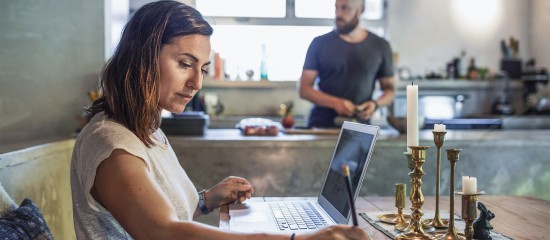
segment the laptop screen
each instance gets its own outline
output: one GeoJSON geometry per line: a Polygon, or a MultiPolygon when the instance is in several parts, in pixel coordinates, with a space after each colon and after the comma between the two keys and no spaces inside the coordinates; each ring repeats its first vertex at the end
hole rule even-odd
{"type": "Polygon", "coordinates": [[[375,133],[351,130],[343,127],[335,150],[328,174],[327,174],[325,182],[321,191],[321,195],[344,217],[349,216],[350,208],[347,197],[345,179],[342,173],[342,166],[345,162],[349,165],[350,173],[350,177],[352,184],[352,195],[356,197],[357,188],[359,187],[362,176],[363,170],[368,163],[370,151],[371,151],[375,140],[377,131],[375,133]]]}

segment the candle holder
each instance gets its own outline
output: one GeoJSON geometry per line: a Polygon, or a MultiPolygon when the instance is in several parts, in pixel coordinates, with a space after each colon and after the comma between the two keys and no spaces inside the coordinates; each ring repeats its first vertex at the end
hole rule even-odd
{"type": "Polygon", "coordinates": [[[477,217],[477,210],[476,205],[478,196],[486,193],[483,191],[477,191],[477,193],[470,194],[466,194],[460,190],[459,190],[454,193],[462,195],[462,217],[466,224],[464,235],[465,235],[466,240],[470,240],[473,239],[473,222],[477,217]]]}
{"type": "Polygon", "coordinates": [[[407,214],[403,214],[401,210],[405,207],[406,201],[405,202],[406,190],[406,184],[400,183],[396,183],[395,186],[396,191],[395,192],[395,207],[398,209],[397,214],[393,213],[383,214],[378,216],[379,220],[384,223],[396,225],[396,230],[398,226],[404,226],[405,229],[408,226],[411,216],[407,214]]]}
{"type": "Polygon", "coordinates": [[[440,175],[441,149],[442,145],[443,147],[446,132],[444,131],[432,131],[434,138],[434,142],[437,148],[437,152],[436,187],[436,207],[434,217],[430,224],[432,226],[435,228],[440,229],[444,229],[448,227],[448,220],[446,224],[440,217],[439,203],[440,193],[440,175]]]}
{"type": "MultiPolygon", "coordinates": [[[[406,232],[410,231],[410,228],[409,227],[411,215],[406,214],[405,216],[409,217],[404,220],[406,221],[400,224],[396,224],[396,226],[394,226],[395,229],[402,232],[406,232]]],[[[409,171],[413,171],[415,167],[414,163],[412,159],[412,153],[406,152],[405,152],[402,154],[406,157],[407,163],[407,167],[411,170],[409,171]]],[[[412,206],[409,208],[412,209],[412,206]]]]}
{"type": "Polygon", "coordinates": [[[451,166],[450,175],[450,203],[449,222],[448,226],[447,231],[444,235],[439,237],[439,239],[452,240],[464,240],[465,238],[459,235],[454,225],[454,183],[455,167],[456,163],[459,159],[459,154],[461,151],[461,149],[446,149],[447,157],[449,161],[451,166]]]}
{"type": "Polygon", "coordinates": [[[414,161],[413,163],[412,157],[412,153],[406,152],[405,152],[402,154],[406,157],[407,161],[407,166],[410,170],[411,171],[415,168],[414,161]]]}
{"type": "Polygon", "coordinates": [[[411,220],[407,229],[410,229],[406,232],[398,235],[397,234],[396,239],[433,239],[433,237],[425,233],[421,221],[421,217],[424,215],[421,209],[424,202],[424,197],[422,191],[422,177],[425,173],[422,168],[422,166],[425,162],[426,150],[430,147],[426,146],[409,146],[412,150],[412,160],[414,164],[414,169],[408,174],[411,178],[411,188],[410,199],[412,203],[411,209],[412,211],[411,220]]]}

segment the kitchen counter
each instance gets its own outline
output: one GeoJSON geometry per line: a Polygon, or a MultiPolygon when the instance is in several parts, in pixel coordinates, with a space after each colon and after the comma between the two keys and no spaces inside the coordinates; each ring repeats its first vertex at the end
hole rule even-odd
{"type": "MultiPolygon", "coordinates": [[[[312,134],[286,134],[281,132],[278,136],[245,136],[237,129],[207,129],[205,136],[178,136],[172,135],[168,137],[171,143],[179,142],[189,144],[189,146],[204,146],[205,142],[214,146],[228,146],[241,147],[253,145],[256,146],[279,144],[291,146],[307,144],[304,146],[331,146],[333,147],[338,136],[327,134],[318,135],[312,134]]],[[[550,130],[522,130],[518,129],[510,130],[504,130],[497,129],[493,130],[448,130],[445,140],[448,142],[473,142],[482,143],[486,145],[525,145],[550,146],[550,130]]],[[[381,129],[378,138],[377,144],[386,144],[406,141],[406,135],[401,135],[397,131],[389,129],[381,129]]],[[[431,130],[420,130],[419,135],[420,141],[432,141],[433,137],[431,130]]]]}
{"type": "MultiPolygon", "coordinates": [[[[237,129],[211,129],[203,136],[198,137],[184,136],[167,136],[182,165],[198,188],[207,188],[230,175],[242,176],[250,180],[255,187],[255,196],[313,196],[317,194],[331,158],[337,135],[291,135],[281,134],[275,137],[243,136],[237,129]]],[[[445,144],[442,149],[441,172],[441,194],[448,193],[450,171],[444,148],[458,148],[462,149],[455,173],[455,181],[460,188],[460,177],[465,175],[478,177],[478,188],[484,190],[491,195],[529,195],[550,200],[550,160],[550,130],[493,130],[489,131],[475,130],[451,130],[447,132],[445,144]]],[[[392,130],[381,130],[361,191],[361,195],[390,196],[394,194],[394,184],[399,182],[406,183],[410,182],[404,156],[406,137],[392,130]]],[[[420,144],[430,146],[424,170],[427,174],[424,178],[424,192],[431,195],[435,194],[435,185],[436,149],[433,143],[431,131],[423,130],[420,134],[420,144]]]]}

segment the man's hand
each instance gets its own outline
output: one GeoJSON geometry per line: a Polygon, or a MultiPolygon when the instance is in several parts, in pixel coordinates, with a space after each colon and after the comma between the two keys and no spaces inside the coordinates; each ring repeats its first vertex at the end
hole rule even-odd
{"type": "Polygon", "coordinates": [[[356,108],[356,106],[350,101],[346,99],[338,99],[340,100],[336,101],[333,107],[334,110],[340,115],[351,117],[354,115],[356,108]]]}
{"type": "Polygon", "coordinates": [[[365,102],[357,106],[357,111],[356,113],[359,118],[363,120],[366,120],[371,119],[377,107],[377,104],[372,100],[369,101],[365,102]]]}

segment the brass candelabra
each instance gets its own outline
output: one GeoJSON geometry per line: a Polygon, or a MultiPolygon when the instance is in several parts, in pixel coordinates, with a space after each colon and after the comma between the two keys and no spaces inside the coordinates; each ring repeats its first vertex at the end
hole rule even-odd
{"type": "Polygon", "coordinates": [[[441,156],[441,147],[443,146],[446,132],[444,131],[433,131],[434,141],[435,144],[437,148],[437,156],[436,179],[436,207],[434,217],[430,224],[432,226],[435,228],[440,229],[444,229],[448,227],[448,224],[443,222],[440,216],[439,204],[440,200],[439,201],[440,195],[440,172],[441,166],[440,168],[441,156]]]}
{"type": "Polygon", "coordinates": [[[459,154],[461,151],[461,149],[446,149],[448,159],[451,167],[450,172],[450,186],[449,190],[450,194],[450,206],[449,219],[449,223],[446,234],[440,237],[440,239],[451,240],[464,240],[465,238],[459,235],[454,225],[454,183],[455,167],[456,163],[459,159],[459,154]]]}
{"type": "Polygon", "coordinates": [[[423,213],[421,209],[424,202],[424,197],[422,191],[422,177],[425,173],[422,168],[422,167],[425,162],[426,150],[430,147],[426,146],[409,146],[412,150],[412,160],[414,164],[414,169],[408,174],[411,178],[411,186],[410,199],[412,203],[411,209],[412,211],[411,220],[407,228],[410,229],[406,232],[398,235],[397,234],[396,239],[408,239],[406,240],[415,239],[433,239],[433,237],[429,235],[424,232],[421,220],[423,213]]]}

